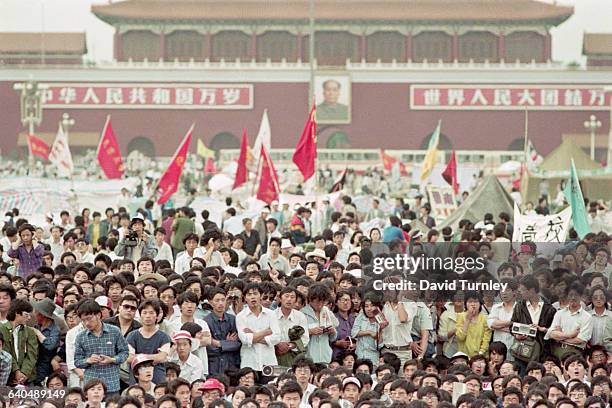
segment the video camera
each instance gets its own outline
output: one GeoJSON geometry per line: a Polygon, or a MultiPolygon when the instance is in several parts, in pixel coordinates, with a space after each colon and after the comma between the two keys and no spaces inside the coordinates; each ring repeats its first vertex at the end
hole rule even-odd
{"type": "Polygon", "coordinates": [[[124,237],[124,245],[128,247],[134,247],[138,245],[138,236],[136,232],[132,230],[128,230],[125,236],[124,237]]]}

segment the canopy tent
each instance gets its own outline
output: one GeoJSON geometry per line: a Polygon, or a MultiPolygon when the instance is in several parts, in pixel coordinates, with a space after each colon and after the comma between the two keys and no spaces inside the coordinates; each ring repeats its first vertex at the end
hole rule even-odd
{"type": "Polygon", "coordinates": [[[542,183],[548,183],[549,199],[554,199],[557,192],[557,187],[562,180],[566,180],[569,176],[570,162],[573,157],[581,184],[584,196],[590,199],[612,199],[612,190],[610,186],[612,182],[612,174],[602,169],[601,165],[593,160],[570,138],[566,138],[562,143],[547,156],[537,170],[524,179],[521,187],[524,201],[536,202],[540,196],[540,187],[542,183]]]}
{"type": "Polygon", "coordinates": [[[582,170],[595,170],[601,168],[600,164],[592,160],[579,146],[575,144],[571,138],[566,138],[561,144],[545,157],[538,169],[540,172],[549,171],[569,171],[571,158],[573,158],[577,169],[582,170]]]}
{"type": "Polygon", "coordinates": [[[463,203],[458,207],[456,211],[437,227],[438,230],[448,226],[456,230],[460,220],[467,219],[475,223],[484,219],[485,213],[490,213],[497,217],[499,213],[505,212],[511,216],[513,215],[513,200],[494,174],[485,177],[463,203]]]}

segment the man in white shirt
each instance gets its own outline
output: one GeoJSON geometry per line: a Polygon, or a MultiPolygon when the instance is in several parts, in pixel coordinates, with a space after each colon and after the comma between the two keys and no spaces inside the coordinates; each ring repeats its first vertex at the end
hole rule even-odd
{"type": "Polygon", "coordinates": [[[192,337],[189,331],[183,330],[179,330],[172,337],[173,342],[176,346],[176,350],[171,352],[169,356],[169,361],[177,363],[181,369],[180,376],[191,383],[196,380],[204,378],[204,371],[203,364],[199,357],[191,353],[192,343],[192,337]]]}
{"type": "Polygon", "coordinates": [[[67,368],[69,373],[68,382],[68,387],[83,387],[84,372],[83,370],[75,366],[75,344],[77,335],[81,332],[85,330],[85,325],[81,322],[67,332],[65,341],[66,353],[66,360],[67,368]]]}
{"type": "Polygon", "coordinates": [[[163,227],[159,227],[154,230],[155,243],[154,244],[157,250],[157,254],[154,261],[165,260],[169,261],[172,266],[174,263],[172,249],[169,244],[165,242],[166,232],[163,227]]]}
{"type": "Polygon", "coordinates": [[[8,263],[12,260],[8,255],[8,251],[11,247],[13,243],[18,240],[17,228],[8,226],[5,231],[5,235],[1,240],[0,238],[0,243],[4,249],[3,256],[3,260],[8,263]]]}
{"type": "Polygon", "coordinates": [[[290,272],[288,260],[280,254],[281,244],[282,241],[281,238],[274,237],[269,239],[268,252],[261,256],[259,263],[261,269],[271,269],[270,266],[278,271],[283,271],[287,276],[290,272]]]}
{"type": "Polygon", "coordinates": [[[241,354],[241,368],[248,367],[252,368],[260,373],[265,365],[277,365],[277,360],[274,347],[280,342],[281,338],[279,323],[273,311],[272,311],[261,306],[261,293],[258,283],[251,283],[245,287],[244,295],[247,307],[242,310],[236,318],[236,324],[239,337],[242,343],[241,354]]]}
{"type": "Polygon", "coordinates": [[[280,341],[275,348],[279,365],[285,366],[289,366],[298,353],[303,352],[309,344],[309,335],[307,318],[303,313],[294,308],[298,296],[297,289],[290,287],[284,287],[280,293],[280,307],[274,310],[281,332],[281,337],[280,341]],[[304,332],[301,336],[299,342],[290,338],[289,331],[294,326],[299,326],[303,328],[304,332]]]}
{"type": "Polygon", "coordinates": [[[181,275],[190,270],[190,266],[191,261],[195,255],[195,251],[198,245],[198,235],[191,233],[184,236],[183,242],[185,250],[177,255],[175,266],[175,272],[181,275]]]}
{"type": "Polygon", "coordinates": [[[83,238],[77,240],[76,245],[76,251],[75,253],[78,263],[89,263],[94,264],[95,260],[94,254],[90,252],[88,242],[83,238]]]}
{"type": "Polygon", "coordinates": [[[204,259],[207,267],[215,266],[219,266],[223,268],[226,266],[222,256],[219,250],[221,246],[221,239],[222,237],[220,232],[216,230],[209,230],[205,232],[200,241],[201,246],[195,249],[194,256],[204,259]]]}
{"type": "Polygon", "coordinates": [[[575,354],[582,353],[592,336],[593,324],[593,318],[590,313],[583,309],[581,305],[581,300],[585,290],[584,286],[578,282],[574,282],[565,292],[569,302],[567,307],[556,312],[551,325],[544,339],[554,339],[557,343],[553,345],[553,353],[563,362],[563,356],[569,353],[575,354]]]}
{"type": "Polygon", "coordinates": [[[53,267],[57,266],[60,262],[60,258],[64,251],[64,245],[62,237],[63,229],[59,226],[51,226],[50,231],[51,237],[44,242],[50,246],[50,251],[53,255],[53,267]]]}

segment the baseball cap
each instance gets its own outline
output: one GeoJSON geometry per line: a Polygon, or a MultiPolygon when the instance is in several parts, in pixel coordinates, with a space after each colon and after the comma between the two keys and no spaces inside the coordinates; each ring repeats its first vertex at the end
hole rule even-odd
{"type": "Polygon", "coordinates": [[[144,219],[143,215],[141,213],[137,212],[136,214],[131,217],[131,222],[140,221],[144,223],[145,220],[144,219]]]}
{"type": "Polygon", "coordinates": [[[95,302],[101,307],[105,307],[109,309],[112,309],[112,300],[106,296],[99,296],[95,298],[95,302]]]}
{"type": "Polygon", "coordinates": [[[348,377],[344,379],[342,383],[343,389],[349,384],[353,384],[357,386],[360,391],[362,388],[361,382],[355,377],[348,377]]]}
{"type": "Polygon", "coordinates": [[[187,339],[191,341],[192,340],[192,336],[190,332],[185,330],[180,330],[176,332],[172,337],[173,342],[177,343],[176,342],[181,339],[187,339]]]}
{"type": "Polygon", "coordinates": [[[219,390],[223,395],[225,392],[225,388],[223,384],[218,380],[213,378],[210,378],[205,381],[200,388],[201,391],[219,390]]]}
{"type": "Polygon", "coordinates": [[[458,352],[454,354],[450,359],[451,362],[456,359],[462,358],[468,361],[469,361],[469,356],[465,353],[462,352],[458,352]]]}
{"type": "Polygon", "coordinates": [[[133,372],[134,370],[137,365],[145,362],[154,361],[153,357],[151,355],[147,354],[136,354],[134,358],[131,363],[131,368],[133,372]]]}

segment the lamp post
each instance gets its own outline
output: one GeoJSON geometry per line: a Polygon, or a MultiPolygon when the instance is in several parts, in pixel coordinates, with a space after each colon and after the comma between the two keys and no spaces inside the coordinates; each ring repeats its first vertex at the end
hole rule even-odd
{"type": "MultiPolygon", "coordinates": [[[[44,90],[48,89],[48,86],[44,84],[40,84],[31,80],[24,83],[14,83],[13,90],[21,91],[20,102],[21,124],[28,127],[28,135],[34,135],[34,126],[38,126],[41,124],[43,111],[42,107],[44,90]]],[[[29,163],[31,167],[33,164],[33,156],[31,151],[29,151],[29,163]]]]}
{"type": "Polygon", "coordinates": [[[595,136],[596,132],[602,125],[601,121],[599,121],[595,115],[590,115],[589,120],[584,122],[584,126],[586,130],[590,131],[590,154],[591,160],[595,160],[595,136]]]}
{"type": "Polygon", "coordinates": [[[314,92],[315,56],[315,0],[309,0],[309,33],[310,31],[309,40],[309,67],[310,71],[309,90],[309,101],[308,112],[314,103],[314,92]]]}
{"type": "Polygon", "coordinates": [[[64,113],[62,116],[61,124],[65,133],[67,138],[68,138],[69,131],[71,127],[75,125],[75,121],[72,117],[71,119],[68,113],[64,113]]]}
{"type": "MultiPolygon", "coordinates": [[[[609,112],[610,116],[609,127],[608,142],[608,146],[606,166],[608,169],[612,168],[612,96],[610,99],[610,110],[609,112]]],[[[612,87],[605,87],[603,92],[612,93],[612,87]]]]}

